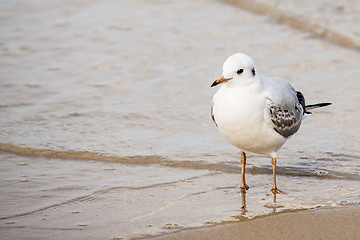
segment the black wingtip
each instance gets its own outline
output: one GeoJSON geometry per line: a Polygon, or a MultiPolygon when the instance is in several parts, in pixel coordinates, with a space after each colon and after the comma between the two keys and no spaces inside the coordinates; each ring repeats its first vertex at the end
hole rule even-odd
{"type": "Polygon", "coordinates": [[[321,103],[320,102],[319,107],[329,106],[327,105],[332,105],[332,103],[321,103]]]}
{"type": "Polygon", "coordinates": [[[333,104],[331,103],[319,103],[314,105],[316,105],[316,107],[323,107],[333,104]]]}
{"type": "Polygon", "coordinates": [[[319,104],[306,105],[305,108],[305,113],[310,114],[311,114],[311,112],[307,111],[313,109],[327,106],[333,104],[331,103],[317,103],[319,104]]]}

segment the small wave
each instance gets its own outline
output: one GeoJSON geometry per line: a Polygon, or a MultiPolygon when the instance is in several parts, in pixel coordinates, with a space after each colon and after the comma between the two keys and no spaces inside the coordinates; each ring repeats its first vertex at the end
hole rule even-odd
{"type": "Polygon", "coordinates": [[[340,205],[344,206],[355,205],[360,205],[360,201],[348,201],[344,200],[342,201],[341,201],[337,204],[340,205]]]}
{"type": "Polygon", "coordinates": [[[246,10],[256,13],[269,16],[275,19],[279,22],[290,26],[299,29],[308,31],[322,38],[339,45],[349,48],[354,49],[360,51],[360,46],[359,39],[353,35],[348,33],[341,32],[337,30],[319,23],[314,22],[294,12],[284,12],[280,10],[274,6],[263,1],[260,3],[256,1],[244,0],[223,0],[230,3],[234,4],[246,10]]]}
{"type": "MultiPolygon", "coordinates": [[[[312,168],[308,168],[299,166],[281,166],[281,165],[276,167],[276,174],[278,175],[282,175],[298,177],[314,177],[324,179],[332,179],[355,180],[360,180],[360,176],[358,175],[352,174],[333,171],[327,170],[317,170],[312,168]]],[[[272,174],[272,170],[271,166],[267,167],[261,167],[253,166],[246,169],[247,173],[254,174],[272,174]]]]}
{"type": "MultiPolygon", "coordinates": [[[[143,156],[138,155],[132,156],[115,156],[86,151],[61,151],[42,149],[37,149],[13,145],[5,143],[0,143],[0,151],[26,156],[27,156],[62,159],[91,160],[112,162],[116,162],[124,164],[143,165],[158,164],[164,166],[178,168],[183,168],[224,172],[227,173],[240,173],[240,164],[228,163],[210,163],[205,161],[177,160],[169,160],[162,156],[153,155],[143,156]]],[[[357,175],[324,170],[316,170],[304,167],[296,166],[277,166],[277,175],[282,175],[302,177],[314,177],[326,179],[360,180],[360,177],[357,175]]],[[[246,169],[247,174],[272,174],[272,170],[271,166],[262,167],[264,166],[251,166],[246,169]]]]}
{"type": "Polygon", "coordinates": [[[116,156],[112,156],[104,154],[86,151],[62,151],[42,149],[36,149],[32,148],[13,145],[5,143],[0,143],[0,151],[8,152],[20,155],[27,156],[35,156],[47,158],[68,159],[91,160],[103,161],[124,163],[127,164],[139,164],[137,165],[146,164],[161,164],[163,159],[159,156],[128,156],[124,157],[116,156]]]}

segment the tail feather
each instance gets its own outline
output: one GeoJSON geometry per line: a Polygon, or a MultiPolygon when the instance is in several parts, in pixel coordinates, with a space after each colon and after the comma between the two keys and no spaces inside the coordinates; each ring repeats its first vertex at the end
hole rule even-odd
{"type": "Polygon", "coordinates": [[[319,103],[315,104],[307,105],[305,107],[305,113],[310,114],[312,113],[307,110],[311,110],[316,108],[323,107],[333,104],[331,103],[319,103]]]}

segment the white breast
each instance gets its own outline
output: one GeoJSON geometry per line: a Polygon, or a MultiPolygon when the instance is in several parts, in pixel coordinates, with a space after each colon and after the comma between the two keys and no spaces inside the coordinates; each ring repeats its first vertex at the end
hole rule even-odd
{"type": "Polygon", "coordinates": [[[233,145],[245,151],[268,155],[274,157],[276,156],[276,151],[285,143],[286,139],[280,135],[268,125],[264,121],[264,114],[266,102],[266,98],[262,93],[262,86],[254,84],[244,87],[230,87],[224,84],[214,96],[213,101],[213,111],[214,117],[219,129],[219,131],[224,138],[233,145]]]}

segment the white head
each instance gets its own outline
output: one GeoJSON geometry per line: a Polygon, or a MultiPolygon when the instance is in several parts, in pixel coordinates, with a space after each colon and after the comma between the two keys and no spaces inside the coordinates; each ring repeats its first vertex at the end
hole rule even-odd
{"type": "Polygon", "coordinates": [[[254,62],[248,55],[241,53],[236,53],[228,58],[223,65],[223,71],[222,75],[219,79],[215,80],[211,87],[215,86],[222,83],[226,83],[231,86],[232,85],[247,85],[252,83],[257,77],[258,73],[254,62]]]}

